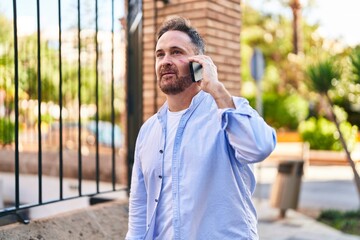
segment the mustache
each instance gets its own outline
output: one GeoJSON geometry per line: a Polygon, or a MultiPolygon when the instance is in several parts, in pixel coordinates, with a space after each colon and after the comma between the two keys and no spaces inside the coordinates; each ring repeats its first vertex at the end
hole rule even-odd
{"type": "Polygon", "coordinates": [[[166,75],[164,74],[172,73],[178,75],[178,71],[179,72],[177,68],[174,66],[170,66],[166,65],[161,67],[159,72],[161,76],[166,75]]]}

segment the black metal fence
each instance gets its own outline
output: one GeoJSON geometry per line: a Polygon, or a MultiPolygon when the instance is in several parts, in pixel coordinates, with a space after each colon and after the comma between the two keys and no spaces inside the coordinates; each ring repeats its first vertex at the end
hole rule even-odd
{"type": "Polygon", "coordinates": [[[27,209],[48,204],[82,197],[123,190],[127,180],[123,146],[124,138],[122,133],[125,119],[125,48],[124,31],[119,20],[123,14],[124,4],[122,0],[65,0],[51,1],[6,0],[0,2],[0,182],[0,218],[27,209]]]}

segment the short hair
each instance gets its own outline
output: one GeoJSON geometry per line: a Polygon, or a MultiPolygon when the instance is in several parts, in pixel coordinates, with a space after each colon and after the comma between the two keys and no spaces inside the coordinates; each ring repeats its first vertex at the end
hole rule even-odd
{"type": "Polygon", "coordinates": [[[177,17],[173,17],[168,20],[164,22],[158,31],[157,36],[157,40],[165,33],[169,31],[180,31],[185,33],[190,37],[191,41],[194,45],[196,54],[204,54],[205,52],[205,44],[203,39],[195,28],[191,26],[190,22],[191,21],[182,17],[176,16],[177,17]]]}

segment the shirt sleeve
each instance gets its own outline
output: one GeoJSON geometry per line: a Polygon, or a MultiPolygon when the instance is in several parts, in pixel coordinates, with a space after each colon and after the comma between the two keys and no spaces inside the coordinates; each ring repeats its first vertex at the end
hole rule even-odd
{"type": "Polygon", "coordinates": [[[269,126],[249,104],[246,99],[238,97],[233,97],[233,99],[236,109],[219,109],[218,112],[220,119],[222,129],[226,131],[228,137],[229,143],[235,151],[236,158],[242,163],[255,163],[263,160],[274,150],[276,143],[276,134],[274,129],[269,126]]]}
{"type": "Polygon", "coordinates": [[[143,174],[140,166],[140,162],[137,156],[137,150],[135,150],[135,157],[134,164],[132,172],[132,176],[130,193],[129,204],[129,215],[128,230],[125,240],[142,240],[146,232],[146,208],[147,204],[146,195],[146,191],[143,174]]]}

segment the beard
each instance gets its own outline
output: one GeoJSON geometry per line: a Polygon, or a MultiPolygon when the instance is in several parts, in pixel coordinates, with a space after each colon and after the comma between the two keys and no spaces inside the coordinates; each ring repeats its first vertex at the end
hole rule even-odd
{"type": "Polygon", "coordinates": [[[163,92],[168,95],[175,95],[182,92],[193,84],[192,80],[190,75],[184,76],[179,76],[179,71],[175,68],[170,68],[172,67],[168,68],[165,68],[160,71],[160,78],[158,81],[158,85],[159,87],[162,91],[163,92]],[[162,72],[167,72],[165,71],[170,71],[174,72],[174,76],[166,77],[162,76],[162,72]]]}

